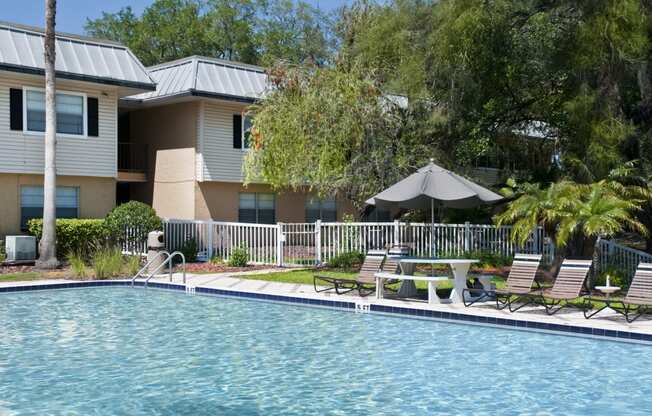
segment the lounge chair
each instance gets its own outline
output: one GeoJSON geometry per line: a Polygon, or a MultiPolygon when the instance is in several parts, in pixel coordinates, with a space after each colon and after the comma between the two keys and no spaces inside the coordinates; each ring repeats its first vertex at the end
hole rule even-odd
{"type": "Polygon", "coordinates": [[[587,307],[584,311],[585,318],[589,319],[602,310],[608,307],[625,316],[628,323],[632,323],[642,315],[652,310],[652,263],[639,263],[626,295],[622,300],[606,298],[604,299],[591,299],[590,297],[585,300],[587,307]],[[605,303],[603,307],[588,314],[588,310],[592,305],[592,300],[598,300],[605,303]],[[622,307],[613,306],[620,303],[622,307]]]}
{"type": "Polygon", "coordinates": [[[495,296],[496,306],[499,310],[508,307],[513,312],[525,306],[533,303],[531,295],[537,292],[531,288],[535,282],[535,276],[541,261],[542,255],[526,254],[515,254],[513,262],[506,283],[505,289],[488,290],[481,288],[468,288],[463,290],[462,296],[464,305],[468,307],[484,297],[495,296]],[[512,305],[519,301],[524,301],[524,304],[512,309],[512,305]],[[476,294],[474,299],[467,301],[466,294],[476,294]]]}
{"type": "MultiPolygon", "coordinates": [[[[375,274],[379,271],[389,273],[399,273],[399,256],[387,256],[384,261],[380,269],[375,272],[371,277],[367,276],[359,276],[357,280],[358,284],[357,288],[360,296],[364,297],[376,291],[376,279],[375,274]]],[[[392,286],[402,281],[395,279],[390,279],[385,281],[383,285],[385,290],[395,292],[396,290],[390,286],[392,286]]]]}
{"type": "Polygon", "coordinates": [[[540,301],[545,308],[548,315],[553,315],[565,307],[569,306],[573,306],[569,301],[579,299],[584,295],[588,294],[585,285],[586,278],[591,267],[592,260],[579,260],[565,259],[560,268],[552,288],[541,291],[538,297],[540,301]]]}
{"type": "Polygon", "coordinates": [[[334,289],[336,293],[340,295],[359,289],[360,282],[366,284],[371,280],[375,283],[375,273],[381,270],[381,267],[385,258],[385,251],[369,251],[365,257],[357,278],[353,279],[349,278],[342,278],[320,275],[314,275],[313,280],[314,287],[316,292],[322,292],[334,289]],[[318,285],[318,282],[323,283],[318,285]]]}

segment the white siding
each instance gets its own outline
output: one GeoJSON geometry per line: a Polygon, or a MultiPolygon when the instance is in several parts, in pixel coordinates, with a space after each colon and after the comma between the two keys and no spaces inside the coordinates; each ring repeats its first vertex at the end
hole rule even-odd
{"type": "MultiPolygon", "coordinates": [[[[116,89],[109,86],[105,89],[99,86],[95,88],[88,84],[61,80],[56,84],[59,90],[82,92],[99,99],[99,137],[57,137],[57,173],[61,175],[80,176],[117,177],[117,106],[118,101],[116,89]]],[[[44,82],[30,78],[11,75],[6,72],[0,72],[0,173],[23,173],[42,174],[44,165],[44,135],[33,135],[10,130],[9,97],[10,88],[21,88],[28,86],[44,88],[44,82]]]]}
{"type": "Polygon", "coordinates": [[[213,101],[204,102],[203,127],[199,134],[201,142],[197,152],[201,152],[201,156],[196,160],[203,165],[202,174],[197,177],[207,181],[242,182],[244,178],[242,169],[245,152],[240,149],[233,149],[233,115],[242,113],[245,105],[213,101]]]}

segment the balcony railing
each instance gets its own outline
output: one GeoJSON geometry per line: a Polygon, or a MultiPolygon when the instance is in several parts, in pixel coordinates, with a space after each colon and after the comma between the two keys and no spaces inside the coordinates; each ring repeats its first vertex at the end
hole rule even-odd
{"type": "Polygon", "coordinates": [[[125,172],[134,172],[143,173],[147,172],[148,149],[146,144],[123,142],[118,142],[118,171],[125,172]]]}

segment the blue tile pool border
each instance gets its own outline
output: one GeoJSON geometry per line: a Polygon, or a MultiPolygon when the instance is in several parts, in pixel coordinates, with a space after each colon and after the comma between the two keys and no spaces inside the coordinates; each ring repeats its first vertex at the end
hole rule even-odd
{"type": "MultiPolygon", "coordinates": [[[[372,313],[456,323],[462,323],[529,331],[544,332],[553,334],[585,337],[608,340],[652,345],[652,334],[568,325],[522,320],[473,315],[449,311],[442,311],[396,306],[382,305],[371,303],[363,303],[369,307],[368,311],[372,313]]],[[[350,311],[357,311],[356,302],[279,295],[203,287],[194,287],[194,293],[199,294],[224,296],[295,304],[300,305],[332,308],[350,311]]],[[[108,280],[104,281],[90,281],[7,286],[0,286],[0,293],[10,293],[32,291],[94,287],[102,287],[131,286],[131,282],[127,280],[108,280]]],[[[182,284],[151,282],[146,286],[151,288],[186,292],[186,286],[182,284]]],[[[134,285],[138,287],[145,287],[144,281],[137,281],[134,285]]]]}

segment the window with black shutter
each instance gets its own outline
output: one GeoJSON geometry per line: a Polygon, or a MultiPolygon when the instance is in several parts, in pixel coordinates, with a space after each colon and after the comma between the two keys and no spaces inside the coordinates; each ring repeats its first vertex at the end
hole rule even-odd
{"type": "Polygon", "coordinates": [[[87,99],[87,120],[88,136],[97,137],[99,136],[99,103],[97,98],[89,97],[87,99]]]}
{"type": "Polygon", "coordinates": [[[10,129],[23,131],[23,93],[22,89],[10,89],[10,129]]]}
{"type": "Polygon", "coordinates": [[[233,114],[233,148],[240,149],[242,148],[242,116],[238,114],[233,114]]]}

